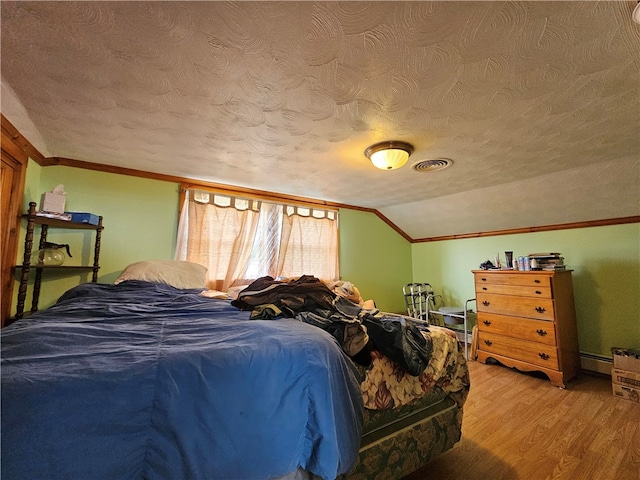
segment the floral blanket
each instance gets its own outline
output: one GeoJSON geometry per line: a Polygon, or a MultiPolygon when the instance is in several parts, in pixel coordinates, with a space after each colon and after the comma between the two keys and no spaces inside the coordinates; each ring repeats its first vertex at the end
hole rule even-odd
{"type": "Polygon", "coordinates": [[[464,349],[457,340],[454,332],[446,328],[430,325],[429,330],[422,332],[425,337],[429,336],[433,344],[433,351],[427,367],[419,376],[412,376],[396,363],[376,351],[372,352],[373,363],[371,367],[365,371],[365,377],[361,384],[365,409],[380,410],[397,408],[410,402],[422,396],[436,386],[441,388],[446,394],[460,392],[460,401],[464,401],[469,385],[468,367],[464,354],[464,349]]]}

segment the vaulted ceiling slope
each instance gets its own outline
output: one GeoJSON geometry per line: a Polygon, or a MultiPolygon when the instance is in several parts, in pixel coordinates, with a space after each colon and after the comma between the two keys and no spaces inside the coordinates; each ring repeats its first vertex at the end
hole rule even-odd
{"type": "Polygon", "coordinates": [[[411,237],[419,238],[640,215],[640,26],[630,20],[636,1],[328,2],[1,2],[2,113],[46,156],[67,158],[288,194],[377,209],[411,237]],[[362,152],[370,145],[383,140],[403,140],[416,147],[407,165],[394,171],[376,170],[362,152]],[[419,173],[410,167],[415,161],[449,158],[454,164],[446,170],[419,173]]]}

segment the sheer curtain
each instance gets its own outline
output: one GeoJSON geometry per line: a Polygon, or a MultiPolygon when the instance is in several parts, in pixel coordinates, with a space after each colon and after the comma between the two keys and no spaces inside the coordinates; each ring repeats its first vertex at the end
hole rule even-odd
{"type": "Polygon", "coordinates": [[[235,284],[242,283],[246,278],[246,272],[253,245],[259,217],[259,201],[240,199],[216,195],[208,192],[200,192],[191,190],[186,192],[179,228],[179,233],[175,258],[201,264],[207,267],[208,288],[217,290],[226,291],[235,284]]]}
{"type": "Polygon", "coordinates": [[[250,283],[254,279],[267,275],[274,278],[310,275],[329,281],[338,279],[338,211],[278,204],[195,190],[187,190],[179,224],[176,259],[192,261],[208,267],[208,288],[226,291],[232,286],[250,283]]]}
{"type": "Polygon", "coordinates": [[[308,272],[321,279],[329,281],[338,279],[338,244],[337,213],[333,211],[321,210],[300,207],[284,206],[285,213],[282,224],[282,236],[280,245],[276,275],[288,277],[300,275],[300,272],[308,272]]]}

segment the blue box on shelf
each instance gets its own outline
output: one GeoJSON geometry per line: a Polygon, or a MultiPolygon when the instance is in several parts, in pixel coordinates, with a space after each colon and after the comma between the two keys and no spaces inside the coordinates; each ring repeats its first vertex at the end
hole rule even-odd
{"type": "Polygon", "coordinates": [[[95,214],[84,212],[64,212],[71,215],[71,222],[78,223],[85,223],[98,226],[99,222],[99,217],[95,214]]]}

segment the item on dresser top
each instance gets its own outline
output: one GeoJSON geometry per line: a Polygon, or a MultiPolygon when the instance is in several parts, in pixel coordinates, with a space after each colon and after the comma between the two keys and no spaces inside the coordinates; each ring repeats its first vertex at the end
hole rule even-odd
{"type": "Polygon", "coordinates": [[[505,251],[505,266],[508,268],[513,268],[513,251],[505,251]]]}
{"type": "Polygon", "coordinates": [[[480,264],[479,268],[484,269],[482,270],[487,270],[496,268],[493,263],[489,260],[488,260],[480,264]]]}
{"type": "Polygon", "coordinates": [[[528,257],[532,263],[531,264],[531,269],[548,270],[562,270],[566,269],[564,261],[564,257],[561,256],[561,253],[555,252],[545,252],[543,253],[537,253],[529,254],[528,257]],[[535,261],[535,267],[533,266],[534,264],[535,261]]]}
{"type": "Polygon", "coordinates": [[[521,271],[526,271],[530,270],[530,262],[529,257],[523,256],[519,256],[517,260],[518,264],[518,270],[521,271]]]}

